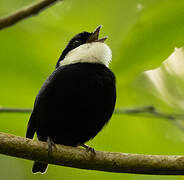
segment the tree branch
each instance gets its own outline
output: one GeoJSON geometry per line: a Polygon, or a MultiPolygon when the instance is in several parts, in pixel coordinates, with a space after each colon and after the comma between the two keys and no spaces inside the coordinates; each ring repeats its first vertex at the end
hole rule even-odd
{"type": "MultiPolygon", "coordinates": [[[[58,1],[60,0],[40,0],[42,1],[40,1],[35,3],[27,7],[25,7],[5,17],[0,18],[0,30],[4,28],[6,28],[13,25],[18,22],[30,16],[36,15],[37,14],[42,10],[50,6],[58,1]]],[[[61,0],[59,1],[63,1],[61,0]]]]}
{"type": "Polygon", "coordinates": [[[84,169],[96,170],[103,171],[121,173],[151,174],[158,175],[184,175],[184,156],[180,156],[154,155],[150,155],[130,154],[124,153],[108,152],[96,151],[96,155],[92,155],[89,151],[88,153],[85,149],[60,145],[56,145],[56,150],[54,147],[52,154],[50,158],[48,158],[48,152],[47,143],[24,138],[13,135],[6,134],[4,133],[0,133],[0,153],[3,154],[16,157],[21,158],[47,163],[58,165],[84,169]]]}
{"type": "MultiPolygon", "coordinates": [[[[121,114],[136,115],[149,116],[154,117],[167,119],[169,120],[184,119],[184,114],[174,114],[164,113],[159,111],[153,106],[141,106],[143,107],[126,108],[119,108],[115,109],[114,114],[121,114]]],[[[12,108],[4,107],[0,106],[0,113],[31,113],[32,111],[32,109],[30,108],[12,108]]]]}
{"type": "Polygon", "coordinates": [[[166,113],[159,111],[153,106],[142,106],[144,107],[131,108],[127,109],[121,108],[117,108],[114,113],[117,114],[123,114],[136,115],[150,117],[161,118],[167,120],[169,120],[171,122],[177,127],[181,130],[184,131],[184,124],[183,124],[179,121],[177,120],[183,120],[184,118],[184,114],[172,114],[166,113]]]}
{"type": "Polygon", "coordinates": [[[12,108],[0,107],[0,113],[31,113],[32,111],[32,109],[30,108],[12,108]]]}
{"type": "MultiPolygon", "coordinates": [[[[143,107],[125,108],[119,108],[115,109],[114,114],[125,114],[137,116],[142,116],[151,117],[160,118],[171,121],[173,124],[183,131],[184,131],[184,126],[177,120],[181,120],[184,119],[184,114],[170,114],[158,111],[154,106],[141,106],[143,107]]],[[[0,105],[0,113],[31,113],[32,111],[32,109],[30,108],[13,108],[1,107],[0,105]]]]}
{"type": "Polygon", "coordinates": [[[172,114],[164,113],[159,111],[153,106],[142,106],[144,107],[128,108],[130,109],[121,108],[117,108],[114,113],[119,114],[129,114],[138,115],[142,114],[146,115],[150,115],[154,117],[162,118],[172,120],[174,120],[178,118],[184,118],[184,114],[172,114]]]}
{"type": "MultiPolygon", "coordinates": [[[[184,125],[180,122],[177,120],[183,120],[184,118],[184,114],[169,114],[162,112],[158,111],[154,106],[142,106],[144,107],[124,108],[119,108],[115,109],[114,114],[125,114],[137,116],[139,115],[140,116],[152,117],[166,119],[164,120],[169,120],[171,122],[181,130],[184,131],[184,125]]],[[[0,107],[0,113],[31,113],[32,111],[32,109],[30,108],[12,108],[0,107]]]]}

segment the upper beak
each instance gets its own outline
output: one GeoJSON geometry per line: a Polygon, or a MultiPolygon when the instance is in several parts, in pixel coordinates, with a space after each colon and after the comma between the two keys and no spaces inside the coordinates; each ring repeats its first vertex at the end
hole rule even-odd
{"type": "Polygon", "coordinates": [[[107,38],[107,36],[103,37],[104,38],[99,39],[99,36],[100,30],[102,26],[101,25],[97,27],[94,31],[95,32],[92,32],[91,36],[88,38],[87,43],[96,42],[104,42],[107,38]]]}

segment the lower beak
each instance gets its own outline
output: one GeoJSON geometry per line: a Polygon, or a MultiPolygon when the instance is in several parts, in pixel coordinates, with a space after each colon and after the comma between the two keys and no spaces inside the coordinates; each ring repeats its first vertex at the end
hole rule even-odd
{"type": "Polygon", "coordinates": [[[99,39],[99,36],[100,30],[102,26],[101,25],[97,27],[93,33],[92,31],[92,33],[89,38],[88,37],[87,43],[96,42],[104,42],[107,38],[107,36],[103,37],[104,38],[99,39]]]}

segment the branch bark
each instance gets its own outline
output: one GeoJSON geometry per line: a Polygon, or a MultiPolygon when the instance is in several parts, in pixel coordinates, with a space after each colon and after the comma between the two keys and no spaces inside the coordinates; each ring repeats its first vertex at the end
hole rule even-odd
{"type": "Polygon", "coordinates": [[[58,165],[84,169],[96,170],[103,171],[121,173],[151,174],[154,175],[184,175],[184,156],[180,156],[154,155],[150,155],[130,154],[124,153],[108,152],[96,151],[96,155],[93,155],[89,152],[84,149],[60,145],[56,145],[56,150],[54,147],[51,157],[48,158],[48,152],[47,143],[24,138],[13,135],[2,133],[0,133],[0,153],[3,154],[16,157],[21,158],[58,165]]]}
{"type": "MultiPolygon", "coordinates": [[[[60,0],[40,0],[42,1],[40,1],[35,3],[27,7],[25,7],[7,16],[0,18],[0,30],[4,28],[6,28],[13,25],[18,22],[26,18],[37,14],[42,10],[50,6],[58,1],[60,0]]],[[[61,0],[59,1],[63,1],[61,0]]]]}

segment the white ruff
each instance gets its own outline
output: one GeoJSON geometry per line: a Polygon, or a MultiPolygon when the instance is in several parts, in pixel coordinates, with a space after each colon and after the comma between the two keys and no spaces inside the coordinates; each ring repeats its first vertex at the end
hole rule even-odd
{"type": "Polygon", "coordinates": [[[108,67],[112,57],[111,49],[104,43],[100,42],[94,42],[92,43],[87,43],[80,46],[72,50],[68,53],[64,59],[65,60],[60,61],[60,66],[77,63],[81,62],[81,63],[85,62],[92,63],[98,63],[103,64],[108,67]]]}

